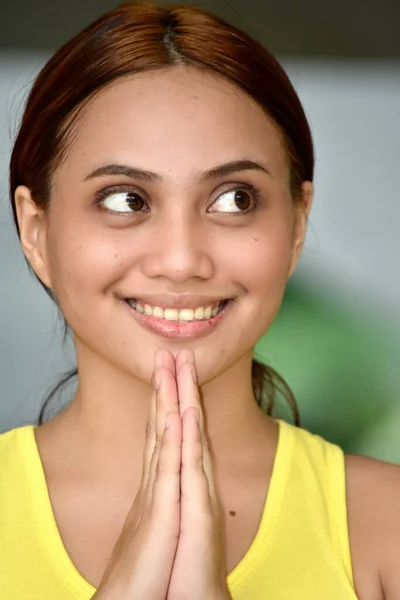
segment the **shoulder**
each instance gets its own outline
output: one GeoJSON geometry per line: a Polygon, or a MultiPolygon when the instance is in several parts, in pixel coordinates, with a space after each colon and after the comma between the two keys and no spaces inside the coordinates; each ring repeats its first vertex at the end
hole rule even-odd
{"type": "Polygon", "coordinates": [[[389,600],[400,597],[400,466],[370,458],[348,454],[345,458],[346,470],[348,517],[354,576],[356,587],[360,600],[381,599],[389,600]]]}

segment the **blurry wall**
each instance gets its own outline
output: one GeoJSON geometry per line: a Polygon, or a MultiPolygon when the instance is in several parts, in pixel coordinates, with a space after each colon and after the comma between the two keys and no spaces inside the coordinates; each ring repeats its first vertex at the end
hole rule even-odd
{"type": "MultiPolygon", "coordinates": [[[[400,383],[397,364],[400,347],[400,277],[398,268],[400,208],[398,180],[400,127],[400,62],[345,62],[285,58],[283,62],[303,102],[313,131],[316,148],[316,196],[300,267],[290,283],[288,294],[276,323],[257,348],[258,353],[287,379],[298,397],[306,426],[341,444],[347,451],[361,451],[374,456],[400,461],[400,448],[397,443],[397,426],[400,422],[400,383]]],[[[56,311],[26,267],[10,217],[7,174],[9,156],[21,108],[32,79],[49,54],[0,50],[0,382],[0,431],[36,420],[45,393],[65,369],[74,365],[73,351],[69,345],[63,353],[61,346],[62,331],[56,311]]]]}

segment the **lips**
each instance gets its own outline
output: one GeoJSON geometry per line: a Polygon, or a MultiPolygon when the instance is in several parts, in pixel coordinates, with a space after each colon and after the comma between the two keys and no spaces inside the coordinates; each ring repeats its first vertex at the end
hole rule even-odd
{"type": "Polygon", "coordinates": [[[176,320],[171,320],[141,313],[131,306],[128,302],[123,302],[134,318],[145,328],[165,338],[173,338],[184,339],[201,337],[209,333],[223,320],[233,301],[226,300],[221,307],[219,312],[214,316],[208,319],[184,321],[176,320]]]}

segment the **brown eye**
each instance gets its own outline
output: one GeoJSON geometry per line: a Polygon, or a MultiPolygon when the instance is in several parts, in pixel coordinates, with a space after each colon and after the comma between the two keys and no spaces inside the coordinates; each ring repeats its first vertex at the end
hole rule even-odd
{"type": "Polygon", "coordinates": [[[243,190],[239,190],[235,192],[234,193],[234,202],[237,207],[242,210],[247,210],[250,208],[252,200],[249,193],[243,190]]]}
{"type": "Polygon", "coordinates": [[[144,206],[144,202],[140,195],[133,192],[129,193],[127,193],[127,203],[130,209],[134,211],[140,211],[144,206]]]}
{"type": "Polygon", "coordinates": [[[118,191],[108,193],[101,201],[103,207],[112,212],[124,213],[137,212],[141,212],[146,205],[142,197],[138,193],[131,191],[118,191]]]}
{"type": "Polygon", "coordinates": [[[256,205],[257,194],[255,190],[251,189],[245,189],[239,188],[222,193],[213,204],[210,212],[217,212],[237,214],[246,213],[254,209],[256,205]]]}

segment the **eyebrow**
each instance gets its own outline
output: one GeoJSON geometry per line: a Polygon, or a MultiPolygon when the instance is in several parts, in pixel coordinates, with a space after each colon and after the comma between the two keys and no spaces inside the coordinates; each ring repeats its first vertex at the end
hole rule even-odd
{"type": "MultiPolygon", "coordinates": [[[[107,164],[97,168],[84,177],[84,181],[90,180],[101,176],[120,175],[128,177],[132,179],[138,179],[149,182],[161,181],[163,177],[159,174],[132,166],[121,164],[107,164]]],[[[266,166],[253,160],[247,159],[241,159],[228,162],[213,168],[204,172],[197,173],[201,182],[204,182],[217,179],[239,171],[250,170],[262,171],[271,176],[270,172],[266,166]]]]}

